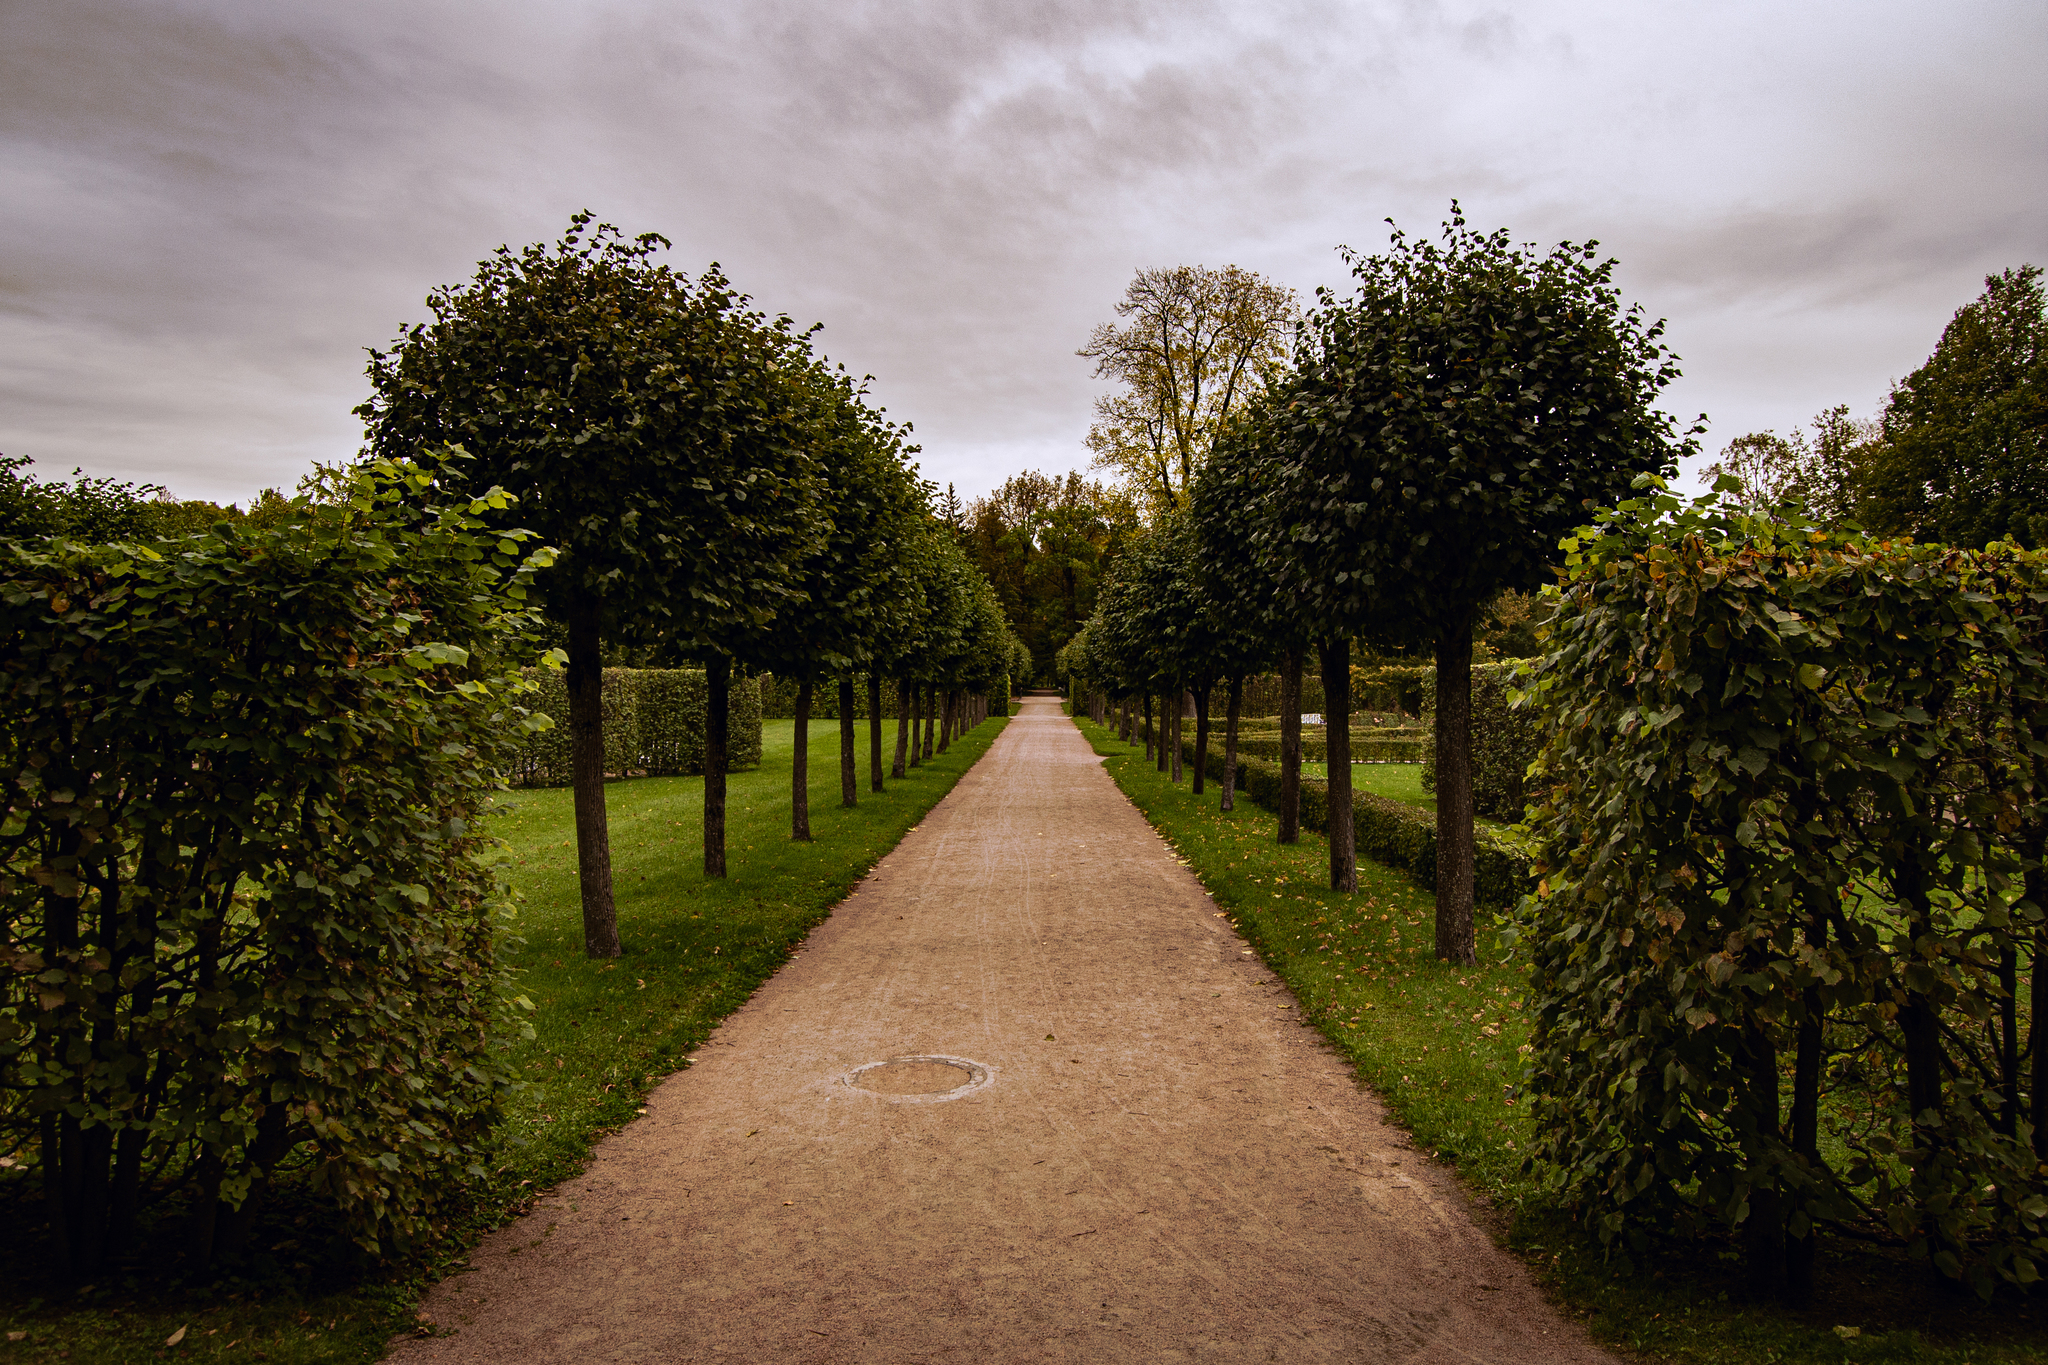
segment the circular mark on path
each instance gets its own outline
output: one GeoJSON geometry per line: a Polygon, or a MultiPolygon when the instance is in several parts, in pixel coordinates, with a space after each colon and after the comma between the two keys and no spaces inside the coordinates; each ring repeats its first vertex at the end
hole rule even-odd
{"type": "Polygon", "coordinates": [[[898,1102],[925,1103],[956,1099],[986,1087],[993,1080],[993,1069],[969,1059],[943,1055],[923,1055],[892,1058],[864,1065],[842,1078],[848,1086],[898,1102]]]}

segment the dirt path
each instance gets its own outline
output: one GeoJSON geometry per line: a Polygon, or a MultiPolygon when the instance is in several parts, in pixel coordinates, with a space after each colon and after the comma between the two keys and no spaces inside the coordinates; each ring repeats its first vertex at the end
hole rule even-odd
{"type": "Polygon", "coordinates": [[[1546,1306],[1521,1269],[1475,1226],[1451,1178],[1418,1159],[1318,1036],[1291,1021],[1290,996],[1241,944],[1050,700],[1030,700],[990,752],[773,979],[652,1097],[649,1116],[603,1144],[591,1169],[477,1250],[473,1270],[439,1285],[426,1308],[452,1335],[397,1344],[397,1362],[651,1361],[1408,1361],[1562,1362],[1608,1360],[1546,1306]],[[932,1061],[846,1078],[866,1064],[902,1057],[955,1058],[978,1069],[932,1061]]]}

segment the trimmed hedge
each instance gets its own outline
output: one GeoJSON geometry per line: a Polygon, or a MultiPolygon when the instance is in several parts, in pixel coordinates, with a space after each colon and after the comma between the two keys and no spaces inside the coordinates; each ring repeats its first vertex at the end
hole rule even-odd
{"type": "MultiPolygon", "coordinates": [[[[1433,747],[1429,732],[1410,730],[1399,731],[1354,729],[1351,733],[1353,761],[1373,762],[1421,763],[1426,761],[1433,747]]],[[[1247,734],[1241,728],[1238,744],[1240,755],[1278,762],[1280,743],[1277,731],[1260,731],[1247,734]]],[[[1303,726],[1301,744],[1303,762],[1326,762],[1327,744],[1322,727],[1303,726]]]]}
{"type": "MultiPolygon", "coordinates": [[[[604,669],[602,695],[605,766],[608,775],[694,775],[703,773],[706,684],[702,669],[623,669],[604,669]]],[[[521,747],[508,781],[515,786],[567,786],[572,776],[566,676],[559,668],[525,669],[526,677],[535,684],[531,709],[555,720],[553,728],[533,734],[521,747]]],[[[729,766],[732,771],[757,766],[762,758],[761,689],[742,680],[730,689],[729,766]]]]}
{"type": "MultiPolygon", "coordinates": [[[[1472,667],[1471,753],[1475,812],[1510,824],[1522,824],[1526,813],[1525,775],[1543,745],[1533,709],[1512,709],[1507,696],[1514,688],[1514,673],[1523,661],[1507,660],[1472,667]]],[[[1425,745],[1423,780],[1424,791],[1434,791],[1434,745],[1425,745]]],[[[1435,714],[1435,678],[1432,670],[1424,688],[1424,713],[1435,714]]]]}
{"type": "MultiPolygon", "coordinates": [[[[1358,854],[1406,873],[1425,889],[1434,889],[1436,841],[1435,814],[1419,807],[1366,792],[1353,791],[1355,843],[1358,854]]],[[[1488,825],[1475,828],[1475,903],[1497,910],[1512,906],[1536,888],[1529,850],[1511,835],[1488,825]]],[[[1239,754],[1238,788],[1263,808],[1278,811],[1282,775],[1278,763],[1239,754]]],[[[1306,777],[1301,781],[1300,818],[1303,829],[1327,830],[1327,783],[1306,777]]],[[[1224,771],[1223,751],[1212,744],[1207,768],[1218,775],[1224,771]]],[[[1195,752],[1192,740],[1183,740],[1184,758],[1191,763],[1195,752]]]]}

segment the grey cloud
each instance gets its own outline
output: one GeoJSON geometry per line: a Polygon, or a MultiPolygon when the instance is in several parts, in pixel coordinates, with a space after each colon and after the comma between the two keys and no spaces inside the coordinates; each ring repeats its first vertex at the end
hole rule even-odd
{"type": "Polygon", "coordinates": [[[2048,24],[2031,6],[1741,5],[1673,12],[1622,4],[1058,3],[469,4],[374,1],[320,10],[237,3],[15,0],[0,23],[0,450],[232,498],[354,449],[362,356],[496,245],[552,237],[575,208],[671,237],[685,269],[716,259],[765,307],[827,324],[822,341],[920,429],[928,473],[974,492],[1022,467],[1078,464],[1094,382],[1073,351],[1140,265],[1235,261],[1302,288],[1343,281],[1333,245],[1379,246],[1385,215],[1429,231],[1457,195],[1477,222],[1538,240],[1598,236],[1622,258],[1624,286],[1671,323],[1689,372],[1672,406],[1715,413],[1715,441],[1757,425],[1788,425],[1837,400],[1867,407],[1921,355],[1985,269],[2044,257],[2046,96],[2036,78],[2048,24]]]}

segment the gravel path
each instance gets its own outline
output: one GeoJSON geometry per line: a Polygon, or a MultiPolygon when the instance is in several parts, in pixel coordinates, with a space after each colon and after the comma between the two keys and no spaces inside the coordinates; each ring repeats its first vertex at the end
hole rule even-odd
{"type": "Polygon", "coordinates": [[[591,1168],[478,1248],[471,1271],[441,1283],[425,1307],[449,1335],[394,1343],[398,1362],[1404,1361],[1585,1362],[1609,1360],[1547,1306],[1517,1262],[1492,1246],[1449,1175],[1419,1159],[1337,1054],[1292,1019],[1291,997],[1236,938],[1050,699],[1031,699],[985,757],[768,984],[650,1099],[650,1114],[603,1144],[591,1168]],[[866,1064],[928,1058],[859,1075],[866,1064]]]}

